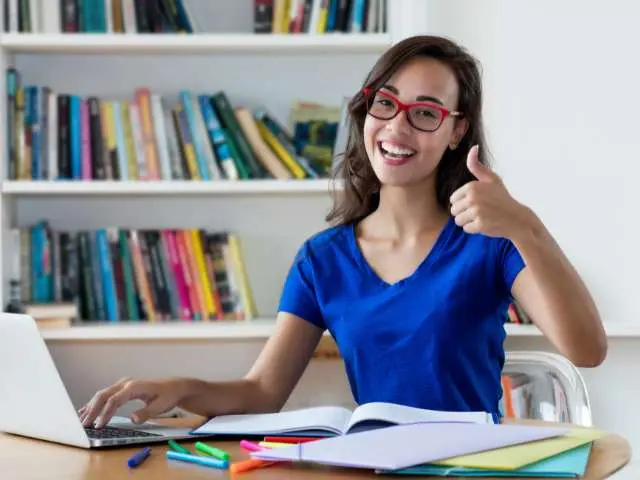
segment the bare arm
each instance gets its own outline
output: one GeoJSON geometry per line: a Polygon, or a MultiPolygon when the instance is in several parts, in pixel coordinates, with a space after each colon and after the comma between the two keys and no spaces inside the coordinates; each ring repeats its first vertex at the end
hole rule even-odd
{"type": "Polygon", "coordinates": [[[467,168],[478,180],[466,183],[451,195],[451,212],[457,224],[469,233],[480,233],[494,237],[508,238],[512,241],[527,265],[517,276],[512,287],[512,294],[555,347],[575,364],[579,366],[597,366],[605,359],[607,348],[607,340],[598,311],[584,283],[541,221],[532,210],[516,201],[508,192],[501,178],[487,166],[480,163],[477,146],[473,146],[467,157],[467,168]]]}
{"type": "Polygon", "coordinates": [[[130,416],[135,423],[140,423],[165,412],[176,406],[199,415],[209,417],[222,414],[277,411],[284,405],[307,365],[322,335],[321,329],[294,315],[281,313],[277,316],[275,333],[267,342],[255,364],[245,377],[237,381],[211,382],[190,378],[174,378],[155,380],[136,380],[125,378],[108,387],[97,392],[90,401],[77,411],[85,427],[95,424],[99,428],[106,425],[119,408],[127,402],[136,399],[144,401],[145,405],[130,416]]]}
{"type": "Polygon", "coordinates": [[[512,287],[513,295],[531,317],[534,322],[557,349],[577,366],[590,367],[597,366],[604,360],[607,350],[607,340],[597,308],[582,280],[540,220],[529,210],[529,222],[512,239],[527,265],[516,278],[512,287]]]}
{"type": "Polygon", "coordinates": [[[209,382],[192,379],[184,379],[182,388],[187,393],[177,406],[194,413],[205,416],[238,413],[279,411],[285,403],[305,370],[322,335],[322,331],[310,323],[294,315],[282,312],[277,316],[275,333],[269,339],[253,366],[244,378],[236,381],[218,382],[209,382]]]}

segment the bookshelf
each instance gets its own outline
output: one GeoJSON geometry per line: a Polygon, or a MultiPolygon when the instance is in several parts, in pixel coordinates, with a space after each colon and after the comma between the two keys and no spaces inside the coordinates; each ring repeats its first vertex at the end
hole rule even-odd
{"type": "Polygon", "coordinates": [[[329,179],[311,179],[295,181],[269,179],[252,181],[180,181],[176,180],[151,182],[127,181],[84,182],[76,181],[6,181],[1,184],[2,195],[14,197],[38,197],[55,195],[96,197],[101,196],[119,196],[123,195],[138,196],[170,195],[174,196],[213,195],[308,195],[317,194],[324,195],[329,193],[331,188],[340,188],[340,183],[335,183],[329,179]]]}
{"type": "MultiPolygon", "coordinates": [[[[219,340],[223,341],[246,340],[265,340],[274,332],[274,318],[263,318],[247,322],[231,322],[227,321],[195,324],[187,324],[180,322],[153,325],[145,324],[111,325],[107,324],[96,326],[87,325],[68,328],[55,328],[43,330],[43,337],[49,341],[79,342],[86,341],[112,341],[116,340],[133,341],[166,340],[219,340]]],[[[634,324],[628,324],[616,322],[606,324],[606,333],[609,338],[627,338],[640,336],[640,327],[634,324]]],[[[508,337],[542,337],[542,333],[535,325],[521,325],[507,324],[505,328],[508,337]]]]}
{"type": "MultiPolygon", "coordinates": [[[[3,31],[0,35],[0,65],[4,71],[12,66],[20,73],[22,85],[48,86],[52,91],[111,99],[133,99],[134,88],[145,87],[162,96],[166,106],[175,103],[179,90],[186,89],[199,93],[224,91],[234,107],[265,107],[284,124],[288,124],[292,101],[301,100],[339,107],[344,97],[352,95],[377,57],[395,41],[426,29],[426,9],[421,1],[396,0],[388,3],[385,32],[348,33],[253,33],[253,0],[224,0],[212,2],[185,1],[195,7],[198,31],[192,34],[154,33],[63,33],[50,30],[51,24],[30,32],[3,31]]],[[[10,230],[31,226],[43,218],[57,231],[89,230],[116,226],[141,229],[216,229],[234,231],[242,243],[244,260],[259,315],[246,322],[219,321],[203,322],[166,321],[146,324],[102,324],[97,322],[44,332],[47,339],[97,339],[242,338],[267,337],[272,328],[281,286],[293,256],[304,239],[325,227],[324,216],[330,206],[331,181],[326,178],[294,180],[265,179],[237,180],[147,180],[19,180],[8,177],[8,154],[3,151],[3,169],[0,184],[0,213],[2,233],[0,238],[2,279],[0,286],[0,301],[4,307],[9,299],[9,280],[13,257],[10,230]]],[[[0,88],[0,139],[7,141],[7,85],[5,81],[0,88]]]]}
{"type": "MultiPolygon", "coordinates": [[[[226,14],[230,20],[194,34],[0,33],[0,65],[4,72],[10,66],[18,68],[25,84],[46,85],[54,91],[130,99],[135,88],[143,85],[173,101],[182,87],[201,92],[225,91],[234,106],[255,107],[265,105],[281,122],[287,123],[292,100],[304,100],[338,106],[342,98],[357,91],[366,72],[384,50],[403,37],[428,31],[427,3],[422,0],[389,0],[385,33],[278,34],[257,34],[252,32],[253,1],[246,0],[201,2],[201,17],[219,18],[226,14]]],[[[307,237],[325,227],[324,216],[330,205],[329,179],[212,181],[75,181],[11,180],[7,178],[7,156],[5,152],[0,187],[0,268],[3,274],[0,284],[0,301],[4,307],[8,301],[10,267],[14,255],[9,234],[12,228],[29,226],[44,218],[57,229],[76,230],[118,226],[143,229],[180,228],[228,229],[237,232],[242,242],[248,275],[258,310],[257,317],[245,322],[214,321],[205,323],[176,321],[153,324],[90,324],[46,331],[44,337],[50,340],[249,338],[266,338],[271,333],[281,286],[296,250],[307,237]]],[[[6,146],[6,81],[0,87],[0,137],[6,146]]],[[[506,325],[509,336],[536,336],[541,333],[532,325],[506,325]]],[[[620,325],[608,330],[614,336],[640,336],[640,331],[620,325]]]]}
{"type": "Polygon", "coordinates": [[[236,54],[261,52],[279,55],[288,53],[325,54],[335,53],[338,49],[342,53],[379,53],[391,44],[392,38],[390,34],[297,34],[214,34],[180,35],[132,34],[80,34],[4,34],[0,44],[5,52],[14,54],[19,53],[82,53],[118,55],[141,54],[166,54],[217,53],[236,54]]]}

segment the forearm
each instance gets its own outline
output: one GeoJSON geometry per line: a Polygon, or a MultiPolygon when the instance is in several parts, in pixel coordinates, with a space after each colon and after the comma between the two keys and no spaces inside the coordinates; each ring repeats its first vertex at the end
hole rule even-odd
{"type": "Polygon", "coordinates": [[[224,414],[233,414],[275,412],[282,408],[305,369],[322,334],[320,329],[308,322],[288,313],[279,313],[276,325],[276,331],[268,341],[253,366],[243,379],[220,382],[209,382],[197,379],[183,378],[176,380],[180,400],[177,406],[193,413],[208,417],[224,414]]]}
{"type": "Polygon", "coordinates": [[[247,413],[252,412],[264,412],[275,411],[277,407],[262,390],[257,382],[244,379],[229,381],[211,382],[198,379],[185,378],[179,380],[179,388],[182,393],[182,399],[177,406],[192,413],[207,417],[218,415],[247,413]]]}
{"type": "Polygon", "coordinates": [[[536,316],[534,320],[553,343],[577,364],[586,366],[601,363],[606,353],[606,337],[597,308],[585,284],[551,235],[536,215],[526,208],[524,228],[520,228],[513,236],[512,240],[523,258],[533,278],[537,292],[536,298],[539,304],[535,306],[536,316]]]}

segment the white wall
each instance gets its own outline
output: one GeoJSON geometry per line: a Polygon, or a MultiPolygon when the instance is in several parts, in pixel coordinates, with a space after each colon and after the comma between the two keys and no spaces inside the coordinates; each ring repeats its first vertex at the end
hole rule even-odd
{"type": "MultiPolygon", "coordinates": [[[[640,230],[636,221],[640,195],[636,182],[640,169],[637,159],[640,143],[637,133],[640,102],[640,65],[636,60],[640,34],[637,28],[640,5],[626,0],[593,1],[575,0],[484,0],[480,1],[449,0],[445,2],[430,1],[430,32],[449,36],[467,46],[482,62],[485,82],[485,109],[491,150],[495,158],[495,167],[513,194],[538,213],[583,276],[594,296],[605,322],[640,323],[637,273],[640,262],[640,251],[637,247],[640,230]]],[[[640,415],[637,409],[639,391],[635,377],[640,360],[639,339],[611,339],[608,358],[599,368],[582,370],[591,396],[594,421],[598,426],[627,436],[636,451],[640,449],[640,415]]],[[[506,348],[527,349],[550,349],[545,339],[511,338],[506,348]]],[[[640,467],[629,467],[615,478],[638,478],[640,467]]]]}
{"type": "MultiPolygon", "coordinates": [[[[640,151],[640,136],[636,135],[640,102],[640,68],[636,59],[640,33],[637,27],[640,5],[626,0],[590,1],[514,0],[433,0],[429,2],[430,32],[448,35],[464,44],[481,59],[484,69],[487,121],[491,148],[496,160],[496,167],[515,196],[532,207],[540,215],[578,269],[593,292],[605,322],[640,323],[637,300],[637,272],[640,262],[637,238],[640,231],[636,218],[640,195],[636,183],[640,169],[636,152],[640,151]]],[[[51,349],[76,402],[84,402],[95,389],[124,375],[147,376],[183,374],[213,378],[228,378],[243,374],[260,350],[261,343],[219,345],[206,342],[158,344],[117,343],[72,345],[52,343],[51,349]]],[[[615,339],[610,342],[609,358],[597,369],[583,371],[591,394],[595,424],[628,437],[634,449],[640,449],[640,417],[636,409],[639,392],[634,375],[640,359],[638,339],[615,339]]],[[[342,370],[334,364],[317,362],[310,366],[291,400],[291,405],[351,401],[342,370]]],[[[548,348],[544,339],[514,338],[506,342],[509,349],[548,348]]],[[[220,69],[215,76],[222,85],[233,86],[220,69]]],[[[68,68],[58,72],[60,83],[70,82],[68,68]]],[[[348,79],[355,84],[361,73],[352,70],[348,79]]],[[[631,469],[616,477],[632,478],[631,469]]],[[[99,68],[98,61],[86,60],[94,68],[99,68]]],[[[273,296],[262,303],[271,308],[273,296]]],[[[366,60],[356,66],[364,69],[366,60]]]]}
{"type": "Polygon", "coordinates": [[[637,132],[640,103],[640,65],[635,61],[640,34],[637,28],[640,5],[624,0],[599,1],[567,0],[560,2],[549,0],[485,0],[481,2],[450,0],[446,2],[431,1],[431,32],[447,35],[467,46],[482,62],[485,82],[485,109],[491,149],[495,157],[495,166],[517,198],[534,208],[576,265],[591,289],[607,322],[640,322],[640,308],[636,300],[638,285],[636,272],[640,257],[637,241],[640,230],[634,221],[640,197],[636,182],[640,167],[636,161],[640,140],[637,132]]]}

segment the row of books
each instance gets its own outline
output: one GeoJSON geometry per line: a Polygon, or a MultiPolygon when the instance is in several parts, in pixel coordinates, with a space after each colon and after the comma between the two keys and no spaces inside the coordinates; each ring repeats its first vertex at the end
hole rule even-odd
{"type": "MultiPolygon", "coordinates": [[[[208,17],[215,14],[210,4],[217,0],[4,0],[4,31],[14,33],[127,33],[158,34],[177,33],[196,34],[208,31],[208,17]]],[[[387,0],[253,0],[253,19],[254,33],[381,33],[386,31],[387,17],[387,0]]],[[[237,0],[226,0],[233,3],[237,0]]]]}
{"type": "Polygon", "coordinates": [[[386,31],[387,6],[387,0],[254,0],[254,33],[310,33],[315,34],[336,33],[382,33],[386,31]]]}
{"type": "Polygon", "coordinates": [[[20,33],[193,33],[192,13],[189,9],[189,0],[4,0],[4,28],[5,32],[20,33]]]}
{"type": "Polygon", "coordinates": [[[288,128],[264,107],[254,108],[233,105],[224,91],[213,93],[199,93],[184,89],[172,100],[145,87],[136,88],[130,98],[110,99],[54,91],[46,86],[24,84],[17,69],[9,68],[7,72],[7,179],[12,180],[186,180],[300,179],[328,177],[331,171],[335,148],[343,148],[344,135],[338,136],[338,128],[344,106],[330,107],[312,103],[294,102],[291,113],[293,131],[288,128]]]}
{"type": "Polygon", "coordinates": [[[44,219],[33,226],[12,229],[12,246],[16,252],[11,270],[11,305],[24,305],[23,311],[49,305],[76,305],[82,322],[133,322],[247,320],[257,315],[253,294],[246,271],[240,240],[234,232],[197,229],[173,229],[151,230],[120,228],[103,228],[95,230],[63,231],[52,228],[44,219]]]}

